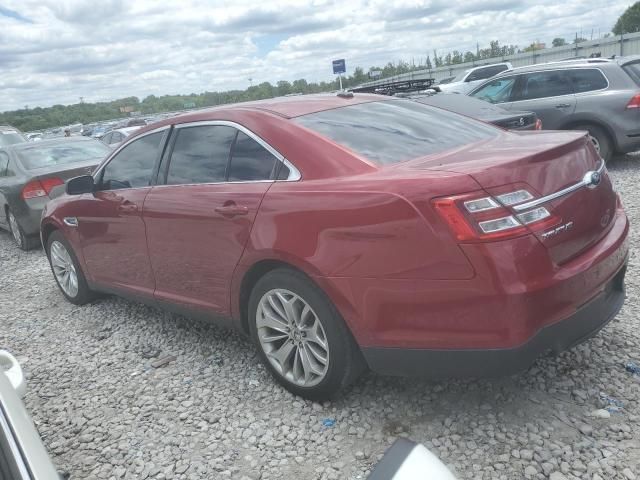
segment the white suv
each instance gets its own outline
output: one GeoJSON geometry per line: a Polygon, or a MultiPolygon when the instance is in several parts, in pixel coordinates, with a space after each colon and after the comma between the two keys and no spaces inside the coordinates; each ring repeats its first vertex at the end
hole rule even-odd
{"type": "Polygon", "coordinates": [[[512,65],[508,62],[494,64],[471,68],[459,74],[450,82],[433,87],[437,90],[448,93],[456,93],[465,94],[469,92],[477,85],[485,80],[505,71],[512,69],[512,65]]]}

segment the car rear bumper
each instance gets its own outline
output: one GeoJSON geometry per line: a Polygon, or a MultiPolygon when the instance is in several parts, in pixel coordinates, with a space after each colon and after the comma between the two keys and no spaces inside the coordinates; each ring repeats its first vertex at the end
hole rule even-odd
{"type": "Polygon", "coordinates": [[[492,376],[506,375],[526,369],[541,355],[548,352],[558,353],[573,347],[593,336],[617,315],[624,302],[625,296],[624,288],[625,264],[608,283],[603,291],[587,303],[578,308],[576,312],[563,320],[544,327],[525,343],[514,348],[442,350],[434,349],[367,347],[361,349],[371,370],[382,374],[408,376],[419,375],[437,378],[492,376]]]}
{"type": "Polygon", "coordinates": [[[44,207],[49,199],[49,197],[40,197],[22,201],[13,207],[15,216],[24,232],[27,236],[34,236],[39,234],[42,211],[44,207]]]}

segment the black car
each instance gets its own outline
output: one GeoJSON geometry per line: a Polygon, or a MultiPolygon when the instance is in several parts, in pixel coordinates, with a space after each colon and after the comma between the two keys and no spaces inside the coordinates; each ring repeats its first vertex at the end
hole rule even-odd
{"type": "Polygon", "coordinates": [[[111,150],[101,142],[94,139],[78,136],[31,142],[18,143],[0,148],[0,228],[11,232],[16,243],[22,249],[27,250],[39,245],[40,218],[43,207],[49,201],[52,190],[70,178],[91,173],[95,167],[111,150]]]}
{"type": "Polygon", "coordinates": [[[538,119],[536,114],[532,112],[520,111],[509,111],[493,104],[464,95],[452,93],[437,93],[435,94],[416,94],[402,95],[415,101],[461,114],[496,125],[502,128],[513,130],[538,130],[542,128],[542,124],[538,119]]]}

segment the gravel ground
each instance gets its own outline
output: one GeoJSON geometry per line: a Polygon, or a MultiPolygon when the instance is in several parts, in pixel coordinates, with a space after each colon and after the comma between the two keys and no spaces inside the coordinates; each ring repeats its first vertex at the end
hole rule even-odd
{"type": "MultiPolygon", "coordinates": [[[[638,327],[638,229],[632,231],[632,251],[627,281],[628,299],[620,315],[594,339],[558,357],[541,359],[533,368],[519,375],[495,380],[443,382],[439,383],[365,375],[345,397],[331,403],[315,404],[292,396],[274,383],[259,362],[250,344],[235,333],[115,298],[108,298],[80,308],[67,303],[58,291],[42,251],[20,252],[11,243],[8,234],[0,233],[0,348],[8,348],[19,358],[28,377],[28,391],[25,401],[56,464],[74,478],[235,479],[362,479],[396,437],[405,436],[425,444],[463,479],[640,479],[640,376],[625,371],[624,364],[632,360],[640,365],[640,333],[638,327]],[[149,366],[154,359],[167,354],[176,355],[176,360],[158,369],[149,366]],[[604,419],[592,413],[619,403],[623,406],[604,419]],[[324,426],[325,419],[335,420],[334,426],[324,426]]],[[[610,169],[632,221],[637,224],[640,214],[640,158],[625,157],[613,162],[610,169]]]]}

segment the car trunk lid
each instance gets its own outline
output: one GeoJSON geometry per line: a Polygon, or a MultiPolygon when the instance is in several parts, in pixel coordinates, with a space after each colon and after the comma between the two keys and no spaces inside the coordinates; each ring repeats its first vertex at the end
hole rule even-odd
{"type": "MultiPolygon", "coordinates": [[[[601,159],[584,133],[572,132],[523,132],[519,133],[506,133],[488,141],[481,142],[439,155],[408,162],[407,168],[443,170],[468,174],[487,192],[494,197],[523,187],[533,195],[534,199],[522,203],[526,203],[561,192],[573,186],[574,190],[542,204],[558,220],[552,225],[544,224],[544,228],[536,228],[533,223],[530,230],[548,250],[551,257],[558,264],[568,261],[595,243],[604,236],[612,224],[615,214],[617,198],[605,169],[603,169],[597,185],[588,186],[578,186],[588,172],[595,172],[600,165],[601,159]]],[[[529,209],[519,209],[517,204],[507,207],[515,216],[529,209]]]]}

